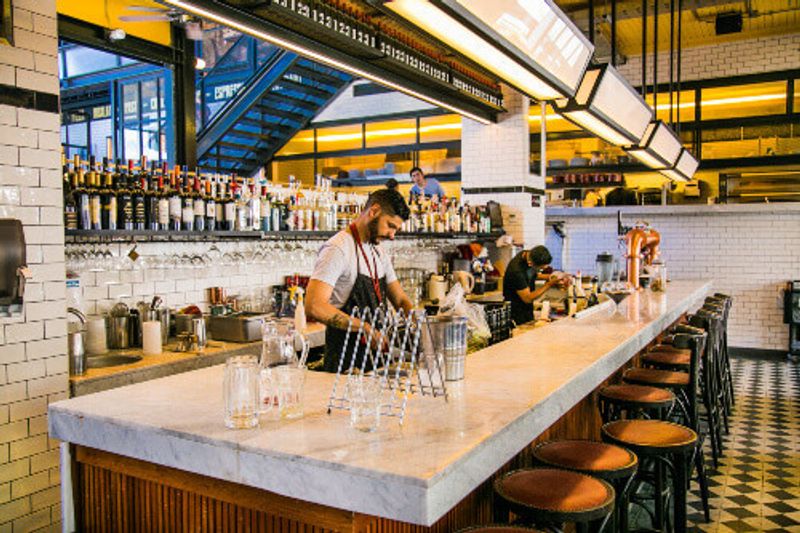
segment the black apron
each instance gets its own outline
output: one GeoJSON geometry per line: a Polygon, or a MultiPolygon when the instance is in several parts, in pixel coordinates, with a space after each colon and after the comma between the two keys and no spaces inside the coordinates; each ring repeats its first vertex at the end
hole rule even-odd
{"type": "MultiPolygon", "coordinates": [[[[374,312],[387,298],[387,287],[385,276],[378,278],[378,284],[381,295],[376,294],[375,286],[371,277],[360,273],[360,250],[354,236],[354,244],[356,248],[356,266],[357,278],[350,294],[340,311],[349,316],[356,306],[360,310],[368,308],[374,312]]],[[[333,373],[337,372],[339,363],[348,331],[328,326],[325,335],[325,342],[324,371],[333,373]]],[[[354,344],[357,331],[352,331],[347,343],[348,355],[345,359],[346,366],[342,368],[343,372],[349,367],[350,359],[349,355],[354,348],[354,344]]],[[[355,368],[361,368],[366,347],[365,343],[359,343],[355,356],[355,368]]],[[[372,248],[373,259],[377,256],[377,252],[372,248]]],[[[371,370],[369,363],[365,369],[371,370]]]]}

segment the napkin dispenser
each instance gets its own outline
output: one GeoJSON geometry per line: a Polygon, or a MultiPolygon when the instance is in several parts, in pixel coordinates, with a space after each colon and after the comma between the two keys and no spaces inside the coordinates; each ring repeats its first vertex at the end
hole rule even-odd
{"type": "Polygon", "coordinates": [[[0,315],[8,315],[21,313],[26,280],[30,279],[31,275],[26,262],[26,246],[22,223],[15,219],[0,219],[0,315]]]}

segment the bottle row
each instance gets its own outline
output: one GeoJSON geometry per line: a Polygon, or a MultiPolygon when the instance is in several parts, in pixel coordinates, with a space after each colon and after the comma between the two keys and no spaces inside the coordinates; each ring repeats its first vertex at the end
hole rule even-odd
{"type": "MultiPolygon", "coordinates": [[[[247,231],[334,231],[344,228],[359,214],[368,195],[331,191],[328,184],[310,189],[301,189],[298,182],[286,186],[254,178],[244,178],[233,175],[205,174],[179,166],[170,169],[166,163],[147,162],[144,156],[136,166],[133,160],[113,162],[106,158],[99,162],[93,157],[84,162],[77,156],[70,163],[62,156],[64,187],[65,229],[71,230],[146,230],[162,232],[247,231]]],[[[411,215],[401,230],[410,233],[446,233],[455,232],[488,233],[492,230],[488,208],[481,206],[460,205],[453,199],[428,199],[416,197],[410,200],[411,215]]]]}

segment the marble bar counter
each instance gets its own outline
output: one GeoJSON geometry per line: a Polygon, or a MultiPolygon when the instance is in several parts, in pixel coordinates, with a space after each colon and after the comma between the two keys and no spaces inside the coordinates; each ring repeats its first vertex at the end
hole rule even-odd
{"type": "MultiPolygon", "coordinates": [[[[238,486],[280,499],[279,508],[308,523],[313,512],[291,514],[292,505],[314,505],[334,513],[344,513],[362,524],[347,530],[379,531],[382,527],[364,525],[388,520],[426,526],[440,522],[437,531],[448,531],[457,521],[441,527],[443,518],[456,506],[461,506],[483,484],[682,315],[700,305],[710,286],[707,281],[672,281],[664,294],[640,290],[620,305],[623,314],[597,313],[580,320],[564,319],[469,355],[464,380],[449,387],[450,398],[411,397],[403,427],[393,418],[384,418],[378,431],[364,434],[348,428],[348,412],[325,413],[334,375],[310,372],[306,382],[305,416],[297,420],[266,421],[254,430],[227,430],[222,421],[222,366],[211,367],[51,404],[49,411],[50,436],[75,445],[86,456],[105,453],[149,467],[140,469],[146,479],[152,469],[162,468],[178,476],[198,475],[210,487],[222,482],[228,494],[238,486]]],[[[110,460],[104,463],[111,470],[118,467],[110,460]]]]}

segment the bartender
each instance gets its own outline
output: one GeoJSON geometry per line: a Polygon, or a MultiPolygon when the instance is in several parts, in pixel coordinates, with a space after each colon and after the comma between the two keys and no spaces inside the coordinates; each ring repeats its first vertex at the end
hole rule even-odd
{"type": "Polygon", "coordinates": [[[533,320],[533,301],[543,295],[551,287],[560,283],[560,279],[556,276],[550,276],[539,273],[552,262],[552,257],[548,249],[542,244],[529,250],[525,250],[516,255],[508,264],[503,279],[503,295],[505,300],[511,302],[511,317],[517,326],[533,320]],[[534,282],[538,279],[546,279],[544,285],[536,290],[534,282]]]}
{"type": "MultiPolygon", "coordinates": [[[[307,288],[306,311],[308,316],[326,325],[324,369],[329,372],[337,372],[338,367],[352,310],[356,307],[360,310],[367,308],[374,310],[388,301],[397,309],[410,312],[413,305],[401,287],[388,255],[379,244],[384,240],[392,240],[404,221],[409,218],[409,209],[401,194],[392,189],[381,189],[371,194],[358,218],[346,229],[339,232],[326,242],[320,250],[307,288]]],[[[362,346],[355,358],[357,365],[361,365],[360,359],[364,351],[362,346]]],[[[370,324],[364,324],[365,338],[369,338],[370,324]]],[[[353,328],[357,329],[361,325],[357,319],[353,319],[353,328]]]]}

